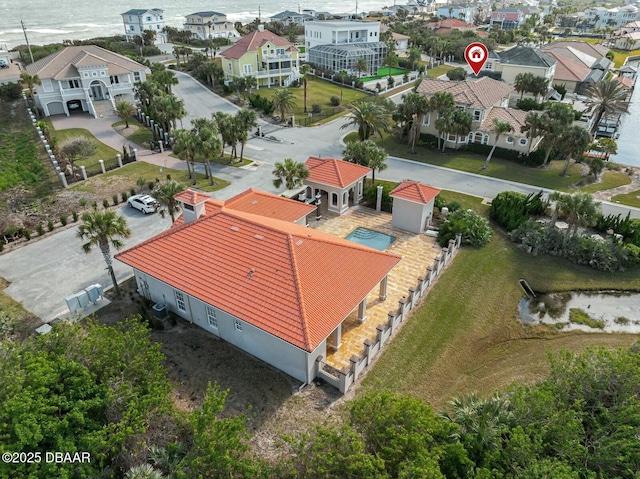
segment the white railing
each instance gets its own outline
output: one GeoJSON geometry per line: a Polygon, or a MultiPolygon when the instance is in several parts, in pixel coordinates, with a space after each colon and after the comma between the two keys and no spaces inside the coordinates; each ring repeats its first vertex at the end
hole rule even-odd
{"type": "Polygon", "coordinates": [[[295,81],[299,79],[299,75],[297,71],[293,71],[283,82],[283,86],[288,87],[295,81]]]}

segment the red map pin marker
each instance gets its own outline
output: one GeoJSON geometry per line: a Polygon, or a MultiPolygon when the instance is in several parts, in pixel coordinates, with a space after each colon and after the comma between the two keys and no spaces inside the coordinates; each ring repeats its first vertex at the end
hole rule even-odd
{"type": "Polygon", "coordinates": [[[464,56],[468,64],[475,73],[476,77],[486,62],[488,58],[489,53],[487,48],[483,43],[475,42],[470,44],[466,47],[464,56]]]}

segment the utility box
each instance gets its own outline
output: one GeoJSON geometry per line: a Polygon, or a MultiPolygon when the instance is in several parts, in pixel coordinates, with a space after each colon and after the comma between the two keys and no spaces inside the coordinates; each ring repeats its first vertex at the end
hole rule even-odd
{"type": "Polygon", "coordinates": [[[84,289],[90,301],[95,304],[101,296],[99,288],[98,289],[99,285],[92,285],[84,289]]]}
{"type": "Polygon", "coordinates": [[[87,292],[83,290],[84,291],[81,291],[75,295],[77,297],[79,304],[82,309],[84,309],[88,306],[90,301],[87,292]]]}
{"type": "Polygon", "coordinates": [[[156,319],[161,320],[168,318],[168,311],[166,305],[162,303],[158,303],[153,306],[153,315],[156,319]]]}
{"type": "Polygon", "coordinates": [[[78,298],[76,294],[72,294],[74,295],[66,296],[65,300],[67,307],[71,313],[74,313],[82,309],[79,302],[78,298]]]}

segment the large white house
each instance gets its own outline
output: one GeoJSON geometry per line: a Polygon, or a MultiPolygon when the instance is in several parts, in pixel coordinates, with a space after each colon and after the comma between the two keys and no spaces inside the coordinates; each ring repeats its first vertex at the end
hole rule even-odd
{"type": "Polygon", "coordinates": [[[353,74],[359,74],[355,67],[358,58],[364,58],[367,63],[369,74],[376,74],[387,52],[387,45],[380,40],[380,22],[373,22],[353,20],[334,20],[330,21],[305,21],[305,41],[307,61],[317,67],[332,71],[338,71],[345,70],[353,74]]]}
{"type": "Polygon", "coordinates": [[[240,35],[234,26],[233,22],[228,21],[226,14],[213,11],[201,11],[186,16],[186,20],[184,24],[184,30],[191,32],[193,36],[201,40],[217,38],[240,38],[240,35]]]}
{"type": "Polygon", "coordinates": [[[61,114],[69,115],[71,111],[85,111],[97,118],[96,103],[100,102],[107,103],[108,108],[115,108],[115,102],[119,100],[134,101],[134,83],[145,81],[148,71],[145,66],[126,57],[93,45],[67,47],[31,64],[26,67],[28,73],[40,77],[41,85],[36,85],[36,105],[41,108],[46,116],[61,114]]]}
{"type": "Polygon", "coordinates": [[[189,189],[175,196],[182,204],[184,221],[115,257],[133,268],[139,293],[152,302],[164,304],[168,310],[303,382],[308,383],[318,375],[319,357],[327,355],[327,339],[334,348],[340,348],[342,323],[357,308],[359,320],[365,321],[367,295],[379,285],[379,296],[386,299],[388,274],[402,258],[291,222],[314,206],[261,192],[243,192],[241,200],[233,199],[223,203],[189,189]],[[185,245],[189,245],[189,252],[185,255],[185,245]]]}
{"type": "Polygon", "coordinates": [[[153,9],[132,9],[122,14],[126,39],[130,41],[136,36],[142,36],[145,30],[150,30],[156,32],[156,39],[155,43],[166,43],[166,34],[164,33],[165,23],[164,15],[162,9],[151,8],[153,9]]]}
{"type": "Polygon", "coordinates": [[[599,29],[608,27],[616,29],[628,23],[638,20],[638,8],[633,5],[623,5],[623,6],[607,9],[603,7],[591,7],[584,10],[583,22],[591,28],[599,29]]]}

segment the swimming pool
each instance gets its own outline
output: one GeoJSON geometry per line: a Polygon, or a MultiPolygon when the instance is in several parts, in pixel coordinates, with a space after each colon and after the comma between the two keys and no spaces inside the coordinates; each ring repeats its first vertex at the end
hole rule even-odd
{"type": "Polygon", "coordinates": [[[386,250],[396,239],[396,237],[392,236],[362,227],[358,227],[344,238],[350,241],[382,251],[386,250]]]}

